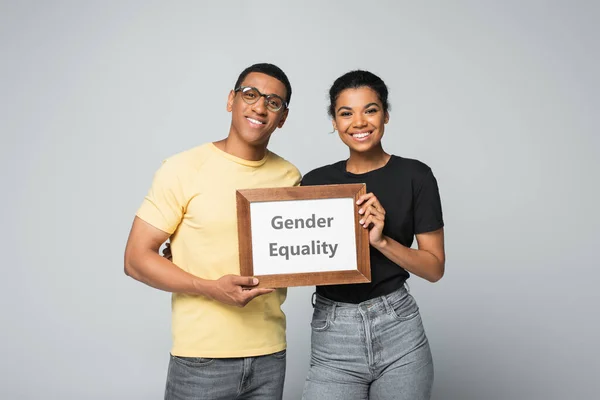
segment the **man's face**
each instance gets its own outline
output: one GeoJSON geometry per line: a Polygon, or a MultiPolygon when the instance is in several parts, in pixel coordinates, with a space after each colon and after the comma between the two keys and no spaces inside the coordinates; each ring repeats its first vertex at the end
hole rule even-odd
{"type": "MultiPolygon", "coordinates": [[[[232,129],[230,134],[236,135],[236,138],[251,146],[267,146],[270,136],[276,128],[281,128],[287,117],[288,109],[284,107],[278,111],[272,111],[267,108],[265,104],[265,98],[261,97],[258,101],[253,104],[247,104],[242,98],[241,93],[232,90],[229,95],[227,106],[227,110],[232,113],[232,129]]],[[[266,95],[273,94],[285,99],[287,94],[284,84],[277,79],[265,74],[253,72],[246,76],[240,86],[248,86],[256,88],[259,92],[266,95]]]]}

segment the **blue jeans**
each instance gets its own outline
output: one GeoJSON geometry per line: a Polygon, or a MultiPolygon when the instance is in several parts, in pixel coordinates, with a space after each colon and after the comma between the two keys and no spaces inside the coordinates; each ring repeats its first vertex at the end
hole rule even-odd
{"type": "Polygon", "coordinates": [[[270,355],[242,358],[202,358],[178,357],[171,355],[169,364],[165,396],[165,400],[201,400],[264,399],[269,400],[273,399],[282,400],[286,366],[286,351],[284,350],[270,355]]]}
{"type": "Polygon", "coordinates": [[[326,400],[362,400],[366,399],[423,400],[430,398],[434,372],[430,348],[422,323],[417,304],[406,288],[402,287],[393,293],[357,304],[335,302],[316,294],[312,323],[311,361],[302,399],[309,400],[321,399],[326,400]]]}

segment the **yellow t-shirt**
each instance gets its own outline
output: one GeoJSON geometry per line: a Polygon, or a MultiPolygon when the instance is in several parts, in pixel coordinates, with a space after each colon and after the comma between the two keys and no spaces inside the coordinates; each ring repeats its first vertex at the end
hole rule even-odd
{"type": "MultiPolygon", "coordinates": [[[[215,280],[226,274],[240,274],[237,230],[236,189],[293,186],[299,184],[300,174],[295,166],[272,152],[268,152],[261,161],[247,161],[223,152],[211,142],[176,155],[166,160],[156,174],[151,188],[137,213],[138,217],[159,229],[171,234],[171,244],[174,263],[184,270],[201,278],[215,280]]],[[[287,293],[286,289],[279,289],[272,293],[257,297],[242,308],[226,305],[202,296],[172,294],[172,325],[173,345],[171,353],[176,356],[221,358],[257,356],[277,352],[286,348],[285,329],[285,315],[281,309],[287,293]]]]}

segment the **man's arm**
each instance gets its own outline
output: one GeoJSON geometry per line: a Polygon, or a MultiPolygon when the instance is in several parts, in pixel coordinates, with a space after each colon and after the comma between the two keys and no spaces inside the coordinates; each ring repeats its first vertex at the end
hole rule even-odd
{"type": "Polygon", "coordinates": [[[242,277],[234,275],[227,275],[215,281],[202,279],[183,270],[167,259],[160,256],[158,252],[161,245],[168,239],[170,235],[139,218],[135,217],[126,246],[124,263],[125,269],[125,274],[152,287],[169,292],[206,296],[226,304],[243,307],[255,297],[272,292],[274,289],[267,289],[249,288],[258,284],[258,279],[251,277],[242,277]]]}

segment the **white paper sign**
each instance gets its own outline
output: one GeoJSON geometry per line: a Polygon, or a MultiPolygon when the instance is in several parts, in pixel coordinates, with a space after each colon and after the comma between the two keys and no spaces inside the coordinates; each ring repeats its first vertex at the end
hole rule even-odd
{"type": "Polygon", "coordinates": [[[254,202],[250,204],[250,212],[252,235],[252,248],[254,271],[255,275],[285,274],[353,270],[357,269],[356,260],[356,244],[354,218],[354,200],[350,198],[297,200],[264,202],[254,202]]]}

